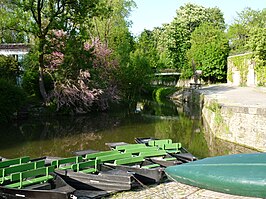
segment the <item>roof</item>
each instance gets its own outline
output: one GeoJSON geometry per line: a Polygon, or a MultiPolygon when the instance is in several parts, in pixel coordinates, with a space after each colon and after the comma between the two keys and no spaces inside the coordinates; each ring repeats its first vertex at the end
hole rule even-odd
{"type": "Polygon", "coordinates": [[[3,50],[7,49],[8,50],[29,50],[30,47],[29,44],[19,43],[3,43],[5,44],[0,44],[0,49],[3,50]]]}

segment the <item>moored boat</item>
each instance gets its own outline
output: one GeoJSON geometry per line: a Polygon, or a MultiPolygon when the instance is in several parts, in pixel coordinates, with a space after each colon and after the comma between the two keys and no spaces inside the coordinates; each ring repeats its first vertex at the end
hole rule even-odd
{"type": "Polygon", "coordinates": [[[265,181],[266,172],[265,168],[266,164],[266,153],[255,153],[253,154],[238,154],[206,158],[204,159],[177,166],[172,166],[165,169],[166,173],[169,178],[179,182],[198,187],[215,191],[231,194],[244,196],[266,198],[266,179],[265,181]]]}
{"type": "Polygon", "coordinates": [[[147,158],[153,156],[153,157],[166,155],[166,151],[158,151],[155,147],[151,153],[150,149],[152,148],[142,145],[146,148],[138,148],[136,151],[135,146],[138,144],[134,144],[133,147],[130,145],[124,145],[116,149],[120,150],[114,150],[98,152],[98,154],[91,150],[80,151],[76,152],[83,155],[84,159],[92,161],[96,159],[101,162],[101,171],[105,171],[107,169],[112,169],[123,171],[132,175],[135,180],[141,184],[147,184],[158,183],[165,179],[166,177],[164,173],[164,168],[159,165],[147,160],[147,158]],[[86,151],[93,153],[84,154],[86,151]],[[97,154],[97,157],[94,155],[97,154]]]}
{"type": "Polygon", "coordinates": [[[0,162],[0,198],[26,198],[55,199],[53,198],[63,199],[72,198],[74,193],[75,189],[67,184],[64,180],[54,173],[54,167],[50,166],[51,167],[45,167],[45,161],[43,160],[35,162],[31,162],[29,157],[23,157],[19,158],[11,159],[0,162]]]}
{"type": "MultiPolygon", "coordinates": [[[[182,163],[185,163],[197,160],[197,158],[189,152],[183,147],[182,146],[180,142],[180,146],[177,151],[175,148],[174,150],[172,149],[167,150],[167,152],[170,156],[174,157],[182,163]]],[[[159,148],[163,148],[163,146],[168,144],[172,145],[173,143],[171,139],[159,139],[151,137],[148,137],[144,138],[135,138],[135,142],[141,144],[145,144],[148,146],[158,146],[159,148]]]]}
{"type": "Polygon", "coordinates": [[[50,163],[56,167],[55,172],[63,178],[66,182],[72,186],[77,189],[88,190],[94,190],[110,192],[122,191],[129,190],[136,187],[139,187],[140,185],[134,178],[133,174],[129,173],[125,171],[115,169],[111,167],[104,166],[102,163],[110,158],[110,162],[114,158],[119,158],[114,156],[115,157],[108,156],[108,153],[100,152],[96,153],[88,154],[85,157],[77,156],[55,160],[50,163]]]}
{"type": "MultiPolygon", "coordinates": [[[[148,146],[145,144],[130,144],[123,142],[115,142],[113,143],[106,143],[107,147],[108,145],[110,149],[119,151],[122,153],[126,152],[130,152],[136,154],[140,154],[144,152],[149,152],[154,151],[154,153],[147,153],[149,154],[145,156],[145,159],[156,164],[158,164],[163,167],[165,167],[183,163],[183,162],[172,156],[167,153],[167,150],[159,148],[156,146],[148,146]]],[[[172,150],[179,151],[179,143],[176,144],[171,145],[169,145],[165,148],[171,148],[172,150]]]]}

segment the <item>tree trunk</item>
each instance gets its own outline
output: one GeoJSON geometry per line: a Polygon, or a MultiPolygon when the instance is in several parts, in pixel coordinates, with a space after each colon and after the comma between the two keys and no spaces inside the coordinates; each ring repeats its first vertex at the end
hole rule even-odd
{"type": "Polygon", "coordinates": [[[39,87],[41,95],[45,103],[47,100],[47,95],[44,84],[44,76],[43,72],[44,66],[44,58],[43,54],[44,48],[44,38],[40,38],[39,49],[39,54],[40,52],[39,59],[39,87]]]}

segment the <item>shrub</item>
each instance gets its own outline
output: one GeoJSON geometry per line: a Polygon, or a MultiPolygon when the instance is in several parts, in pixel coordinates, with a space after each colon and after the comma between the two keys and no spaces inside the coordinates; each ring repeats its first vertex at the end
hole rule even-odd
{"type": "MultiPolygon", "coordinates": [[[[32,97],[36,97],[37,99],[41,98],[41,96],[39,86],[39,75],[38,71],[27,70],[23,75],[22,84],[23,89],[27,92],[27,94],[31,96],[32,97]]],[[[53,88],[53,82],[50,76],[46,74],[44,76],[44,81],[45,87],[48,92],[52,90],[53,88]]]]}
{"type": "Polygon", "coordinates": [[[5,79],[7,79],[13,82],[14,83],[16,83],[16,78],[19,74],[19,65],[17,61],[12,57],[9,56],[9,57],[2,55],[0,55],[0,78],[5,79]]]}
{"type": "Polygon", "coordinates": [[[0,94],[1,92],[0,99],[0,123],[7,122],[11,120],[14,113],[20,109],[24,104],[26,99],[26,96],[23,90],[20,88],[16,86],[9,81],[4,79],[0,79],[0,94]]]}

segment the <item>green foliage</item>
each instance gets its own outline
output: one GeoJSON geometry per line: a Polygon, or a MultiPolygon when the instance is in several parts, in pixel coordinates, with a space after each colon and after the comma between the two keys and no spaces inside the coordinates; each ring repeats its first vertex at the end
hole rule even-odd
{"type": "Polygon", "coordinates": [[[224,31],[225,26],[222,12],[217,8],[207,8],[193,4],[186,4],[185,6],[181,6],[177,11],[177,15],[174,20],[171,24],[167,26],[166,30],[167,34],[167,39],[166,43],[167,47],[167,54],[171,61],[171,65],[176,68],[182,70],[183,73],[183,77],[189,77],[192,73],[191,68],[187,58],[187,52],[191,47],[191,43],[190,41],[192,32],[203,23],[209,22],[219,29],[224,31]]]}
{"type": "MultiPolygon", "coordinates": [[[[248,59],[251,59],[251,54],[245,54],[247,55],[242,55],[230,57],[229,61],[231,61],[236,68],[240,71],[240,86],[246,86],[247,81],[248,69],[249,65],[248,67],[248,59]]],[[[232,70],[231,68],[230,71],[232,70]]]]}
{"type": "Polygon", "coordinates": [[[157,44],[155,39],[153,35],[153,32],[148,30],[144,30],[138,38],[135,49],[138,50],[141,55],[142,56],[147,58],[149,62],[149,65],[154,68],[157,68],[157,64],[159,60],[159,58],[156,47],[157,47],[157,44]]]}
{"type": "MultiPolygon", "coordinates": [[[[39,101],[42,97],[40,92],[39,83],[38,58],[38,52],[31,50],[24,58],[22,64],[24,71],[22,75],[22,86],[25,92],[30,96],[38,99],[39,101]]],[[[53,88],[53,82],[51,76],[46,73],[44,75],[44,84],[47,91],[51,91],[53,88]]]]}
{"type": "Polygon", "coordinates": [[[19,65],[18,63],[13,57],[9,56],[0,55],[0,78],[5,79],[7,79],[11,81],[15,84],[16,82],[16,77],[18,77],[20,72],[19,69],[19,65]]]}
{"type": "Polygon", "coordinates": [[[238,12],[238,17],[236,18],[234,23],[230,26],[229,25],[228,33],[228,37],[230,41],[231,54],[237,54],[246,52],[250,50],[251,50],[249,43],[252,36],[257,28],[265,28],[266,26],[265,22],[266,18],[266,9],[260,10],[253,10],[250,8],[245,8],[244,10],[239,13],[238,12]]]}
{"type": "Polygon", "coordinates": [[[13,85],[14,84],[4,79],[0,79],[0,94],[1,92],[0,99],[0,123],[7,122],[9,122],[12,118],[14,113],[20,109],[24,104],[25,102],[26,96],[22,89],[18,87],[13,85]]]}
{"type": "Polygon", "coordinates": [[[129,31],[129,27],[131,23],[128,19],[131,9],[137,6],[133,0],[116,0],[112,1],[106,0],[100,0],[97,8],[100,12],[99,15],[94,16],[92,21],[93,27],[90,28],[90,33],[93,37],[98,38],[109,48],[113,50],[113,56],[118,60],[121,65],[126,65],[130,57],[130,52],[132,51],[134,42],[132,37],[129,31]]]}
{"type": "Polygon", "coordinates": [[[221,114],[221,105],[219,104],[215,101],[213,102],[211,102],[211,103],[207,108],[213,112],[215,113],[215,117],[214,119],[217,124],[218,125],[223,123],[223,118],[221,114]]]}
{"type": "Polygon", "coordinates": [[[156,102],[161,103],[162,103],[162,99],[164,99],[168,97],[174,93],[175,91],[176,93],[176,88],[174,87],[161,87],[159,88],[155,90],[154,89],[153,95],[156,101],[156,102]]]}
{"type": "MultiPolygon", "coordinates": [[[[18,27],[19,26],[21,27],[25,25],[28,21],[29,20],[25,20],[19,24],[18,25],[15,17],[14,19],[14,13],[12,12],[15,8],[9,1],[5,0],[1,0],[0,3],[0,43],[21,43],[25,42],[26,38],[26,35],[24,31],[20,31],[18,27]]],[[[25,19],[24,15],[21,15],[21,18],[25,19]]]]}
{"type": "Polygon", "coordinates": [[[128,100],[131,100],[138,97],[139,96],[141,92],[145,87],[150,85],[152,71],[148,60],[144,57],[143,57],[139,51],[136,51],[130,55],[130,62],[127,66],[123,66],[120,68],[118,76],[119,80],[119,89],[121,90],[122,94],[123,97],[128,100]]]}
{"type": "Polygon", "coordinates": [[[187,54],[190,61],[194,60],[196,65],[196,70],[202,70],[203,73],[201,77],[206,81],[207,80],[214,82],[221,82],[226,80],[227,64],[227,59],[229,52],[229,48],[228,41],[224,32],[220,29],[216,27],[211,24],[204,23],[199,26],[191,35],[191,45],[192,43],[191,49],[188,50],[187,54]]]}
{"type": "MultiPolygon", "coordinates": [[[[41,99],[42,96],[41,95],[39,87],[39,75],[37,71],[34,71],[28,70],[23,74],[22,83],[22,87],[27,94],[32,97],[36,97],[37,99],[41,99]]],[[[47,91],[51,91],[53,88],[53,82],[50,76],[46,75],[44,77],[44,83],[46,87],[47,91]]]]}
{"type": "Polygon", "coordinates": [[[255,68],[257,77],[258,85],[263,86],[265,86],[266,84],[266,27],[262,28],[263,27],[258,27],[254,28],[248,44],[253,53],[253,59],[255,60],[256,66],[255,68]]]}

